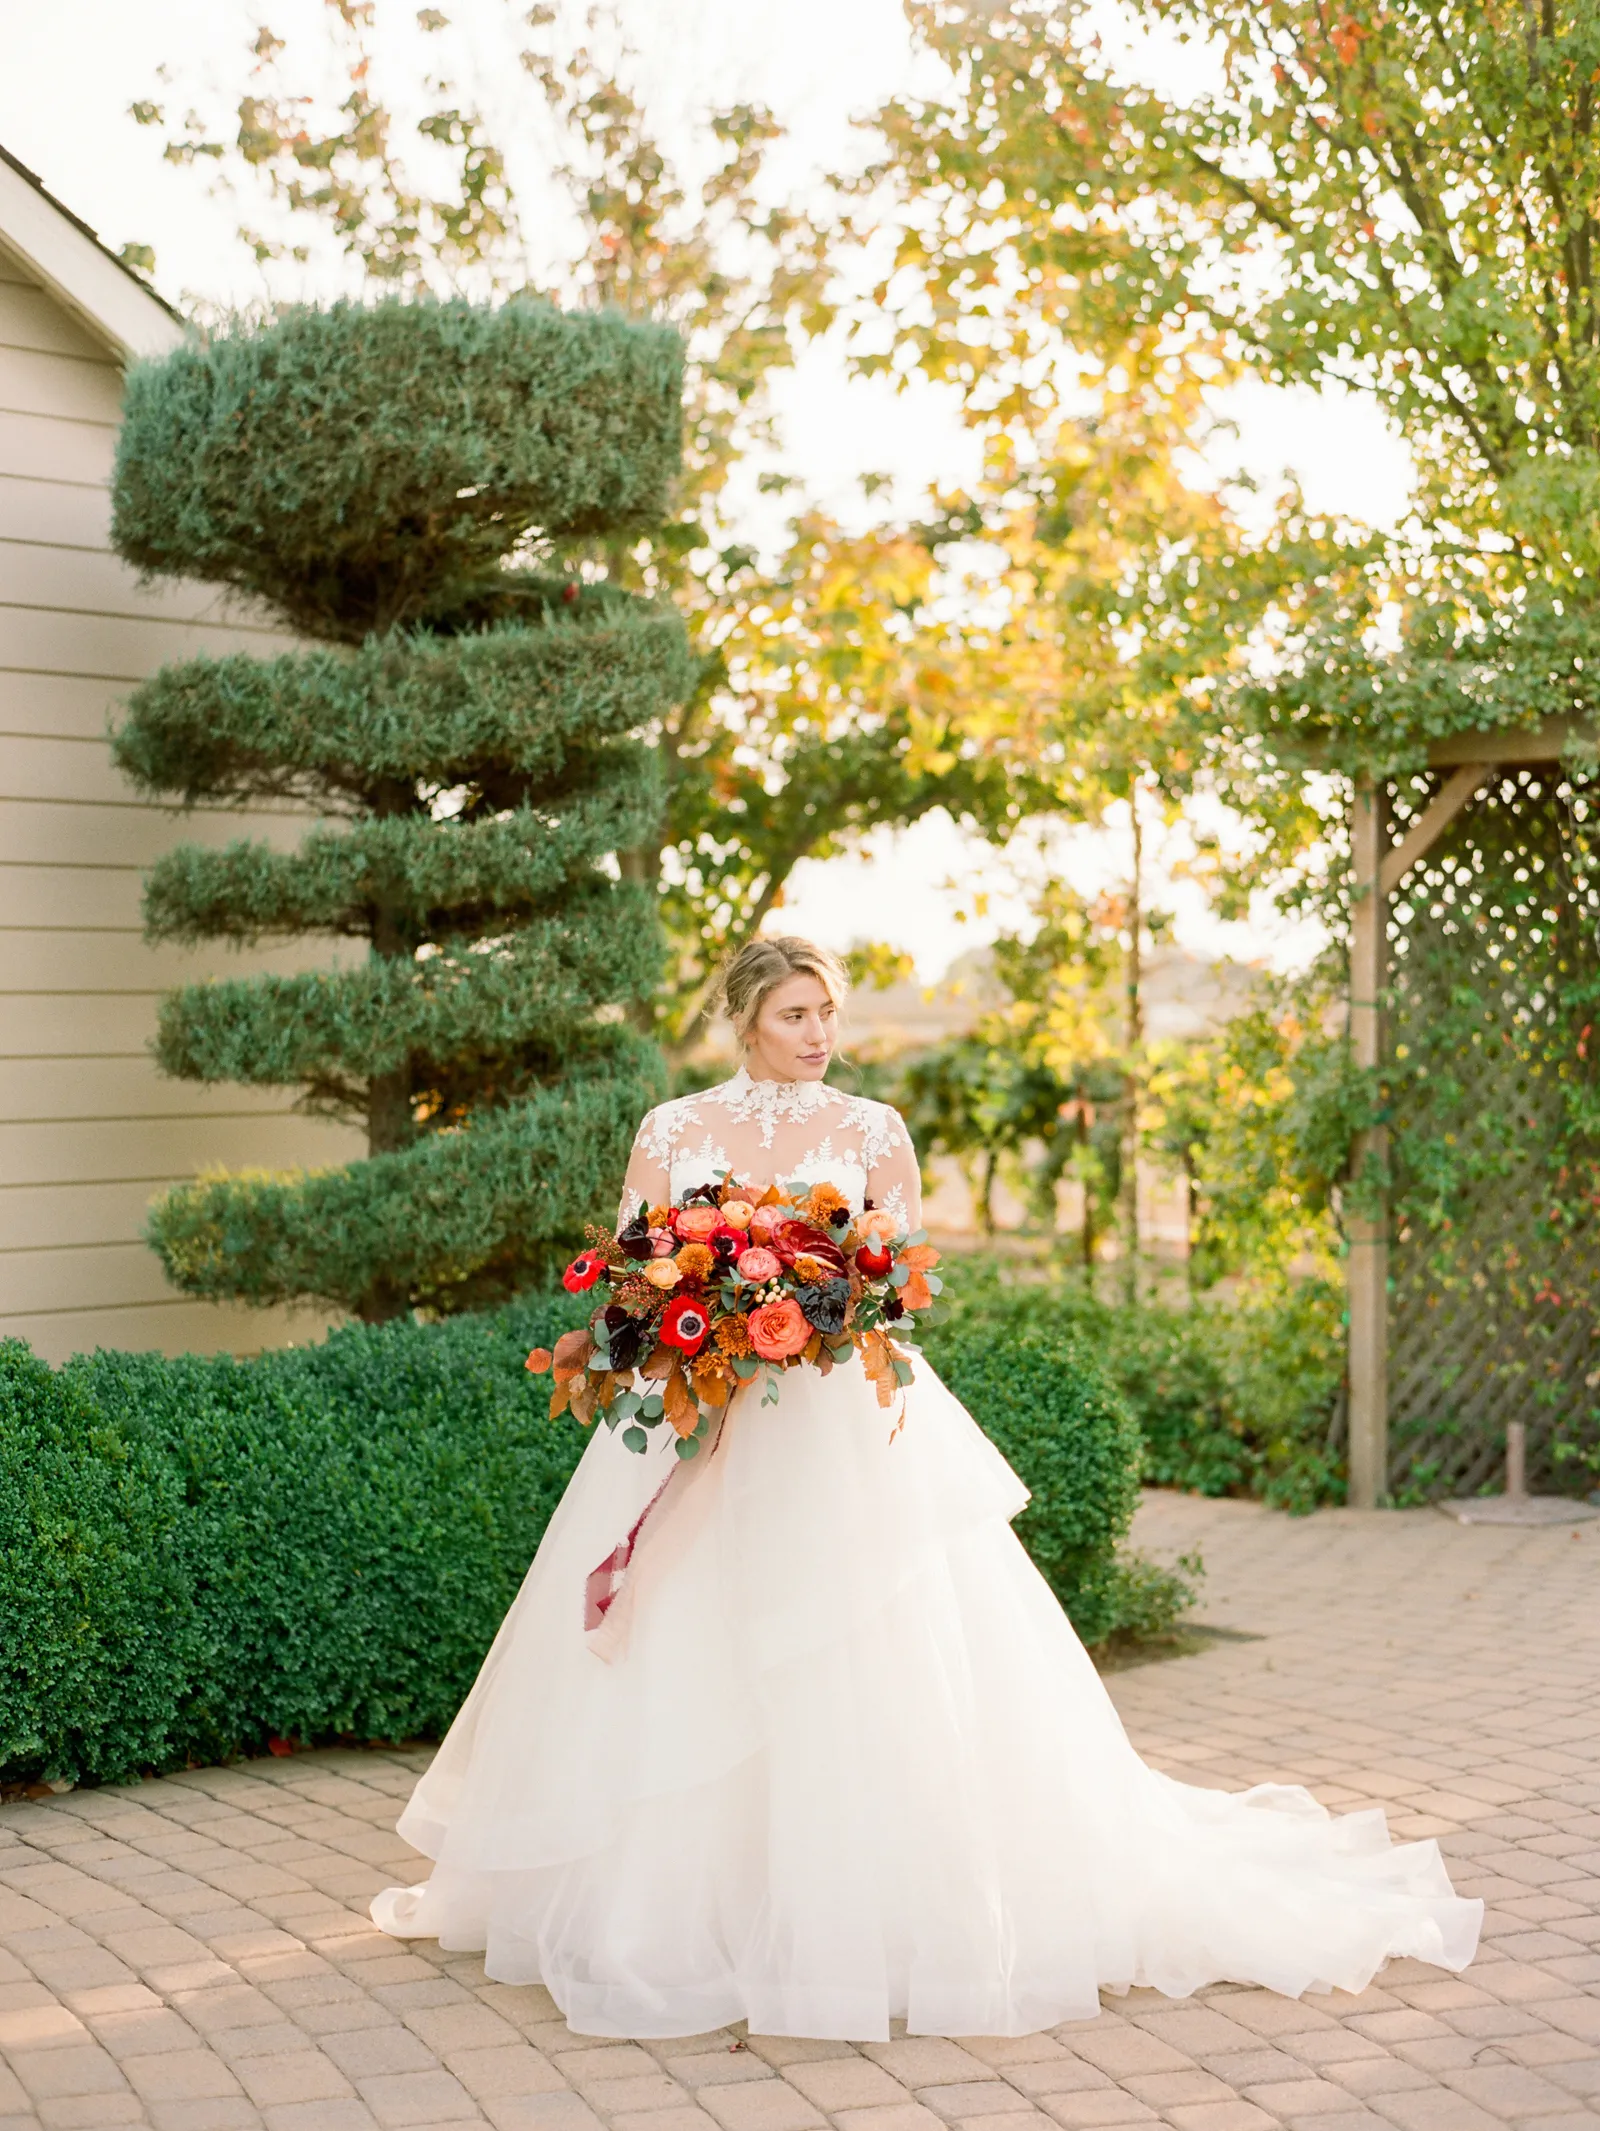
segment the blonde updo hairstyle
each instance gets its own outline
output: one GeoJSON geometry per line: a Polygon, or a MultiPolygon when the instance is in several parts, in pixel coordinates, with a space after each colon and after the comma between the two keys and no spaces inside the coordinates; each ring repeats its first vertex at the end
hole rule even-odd
{"type": "Polygon", "coordinates": [[[749,941],[730,958],[719,976],[716,996],[741,1045],[746,1043],[768,995],[793,975],[813,975],[824,987],[837,1010],[842,1010],[849,988],[848,974],[839,958],[830,951],[797,936],[762,936],[749,941]]]}

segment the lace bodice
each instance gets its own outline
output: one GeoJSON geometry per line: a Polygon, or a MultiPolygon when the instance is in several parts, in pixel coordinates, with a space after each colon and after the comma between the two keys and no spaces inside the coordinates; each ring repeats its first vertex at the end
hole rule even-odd
{"type": "Polygon", "coordinates": [[[921,1225],[918,1162],[903,1120],[890,1105],[846,1094],[822,1082],[755,1080],[743,1067],[730,1079],[712,1088],[666,1102],[646,1115],[636,1137],[624,1187],[621,1220],[628,1220],[642,1206],[676,1200],[687,1189],[730,1173],[753,1185],[830,1182],[847,1194],[856,1213],[868,1200],[894,1214],[909,1230],[921,1225]]]}

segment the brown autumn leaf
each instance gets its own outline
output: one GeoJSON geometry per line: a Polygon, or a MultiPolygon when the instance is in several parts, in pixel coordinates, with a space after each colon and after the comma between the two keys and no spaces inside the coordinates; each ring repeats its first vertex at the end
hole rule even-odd
{"type": "Polygon", "coordinates": [[[572,1378],[567,1386],[571,1410],[583,1425],[588,1426],[593,1420],[597,1402],[597,1380],[586,1372],[572,1378]]]}
{"type": "Polygon", "coordinates": [[[658,1344],[647,1360],[639,1366],[637,1373],[643,1378],[650,1381],[660,1381],[668,1377],[677,1365],[677,1352],[664,1344],[658,1344]]]}
{"type": "Polygon", "coordinates": [[[808,1364],[815,1364],[821,1352],[822,1341],[820,1332],[813,1331],[801,1353],[801,1359],[808,1364]]]}
{"type": "Polygon", "coordinates": [[[558,1382],[551,1394],[549,1416],[553,1421],[569,1411],[571,1384],[571,1378],[558,1382]]]}
{"type": "Polygon", "coordinates": [[[699,1420],[699,1408],[682,1369],[676,1368],[663,1382],[663,1397],[666,1418],[681,1439],[693,1434],[699,1420]]]}
{"type": "Polygon", "coordinates": [[[879,1406],[886,1408],[892,1404],[897,1388],[892,1352],[888,1338],[880,1331],[874,1330],[864,1336],[860,1344],[864,1373],[874,1385],[879,1406]]]}
{"type": "Polygon", "coordinates": [[[933,1296],[923,1272],[919,1270],[912,1270],[906,1282],[898,1291],[900,1300],[908,1311],[914,1312],[932,1306],[933,1296]]]}
{"type": "Polygon", "coordinates": [[[718,1359],[694,1364],[690,1373],[694,1391],[701,1404],[714,1409],[726,1404],[732,1384],[731,1375],[718,1359]]]}
{"type": "Polygon", "coordinates": [[[551,1368],[553,1358],[551,1350],[543,1347],[537,1347],[529,1353],[524,1367],[532,1374],[543,1374],[551,1368]]]}
{"type": "Polygon", "coordinates": [[[921,1244],[908,1247],[899,1253],[899,1261],[914,1270],[923,1271],[930,1270],[940,1262],[941,1253],[931,1245],[921,1244]]]}
{"type": "Polygon", "coordinates": [[[553,1355],[553,1367],[557,1382],[565,1381],[587,1368],[587,1362],[597,1349],[586,1327],[565,1332],[557,1341],[553,1355]]]}

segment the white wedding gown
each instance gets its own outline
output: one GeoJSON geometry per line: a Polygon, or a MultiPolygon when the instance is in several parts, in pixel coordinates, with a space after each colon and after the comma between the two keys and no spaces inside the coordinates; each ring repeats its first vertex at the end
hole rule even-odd
{"type": "MultiPolygon", "coordinates": [[[[1304,1790],[1270,1784],[1233,1795],[1174,1782],[1141,1762],[1066,1617],[1010,1528],[1027,1490],[966,1412],[920,1361],[898,1434],[858,1366],[786,1372],[776,1406],[745,1393],[710,1452],[680,1463],[663,1427],[643,1457],[597,1428],[470,1695],[398,1826],[436,1865],[425,1885],[381,1893],[372,1913],[384,1931],[482,1951],[492,1978],[546,1984],[575,2030],[606,2036],[678,2037],[745,2020],[753,2032],[857,2040],[884,2039],[895,2016],[919,2034],[1022,2034],[1096,2013],[1101,1989],[1145,1984],[1177,1997],[1219,1978],[1280,1990],[1361,1989],[1393,1954],[1463,1969],[1475,1951],[1483,1904],[1456,1898],[1434,1842],[1391,1845],[1380,1809],[1331,1818],[1304,1790]],[[670,1474],[602,1628],[585,1632],[584,1589],[670,1474]]],[[[673,1196],[727,1168],[753,1182],[823,1179],[916,1218],[916,1164],[896,1113],[816,1084],[753,1082],[742,1072],[719,1089],[662,1106],[640,1128],[625,1209],[673,1196]]]]}

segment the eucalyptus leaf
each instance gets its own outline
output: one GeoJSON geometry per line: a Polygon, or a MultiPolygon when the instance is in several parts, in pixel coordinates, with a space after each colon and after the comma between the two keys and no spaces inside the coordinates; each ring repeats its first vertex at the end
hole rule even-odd
{"type": "Polygon", "coordinates": [[[633,1452],[642,1454],[646,1449],[648,1440],[644,1430],[635,1424],[624,1431],[622,1439],[626,1448],[633,1452]]]}

